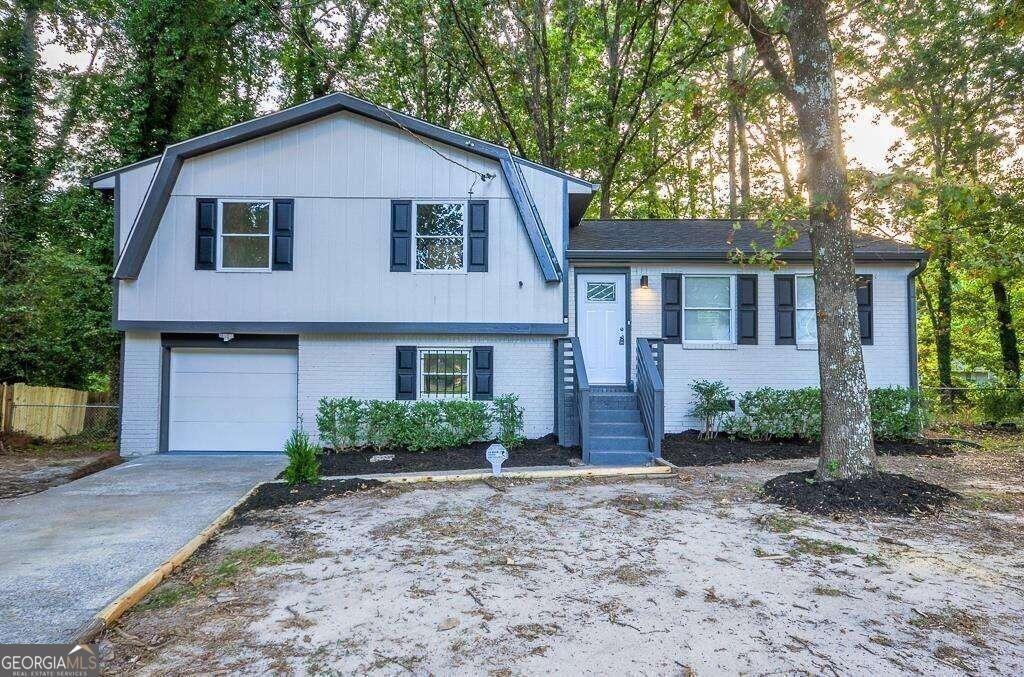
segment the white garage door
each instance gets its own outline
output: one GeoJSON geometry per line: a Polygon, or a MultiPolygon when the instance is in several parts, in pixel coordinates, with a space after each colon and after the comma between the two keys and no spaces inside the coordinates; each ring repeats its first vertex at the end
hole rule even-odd
{"type": "Polygon", "coordinates": [[[295,350],[238,350],[175,348],[171,350],[168,425],[168,449],[172,451],[281,451],[296,421],[297,397],[297,355],[295,350]]]}

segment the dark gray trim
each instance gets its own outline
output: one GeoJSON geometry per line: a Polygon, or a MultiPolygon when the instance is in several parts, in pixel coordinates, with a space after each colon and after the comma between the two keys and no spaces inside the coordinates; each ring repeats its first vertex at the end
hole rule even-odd
{"type": "Polygon", "coordinates": [[[512,155],[515,161],[553,176],[567,180],[595,191],[599,189],[600,185],[572,175],[521,157],[516,155],[512,155]]]}
{"type": "Polygon", "coordinates": [[[165,149],[145,198],[133,225],[128,244],[115,269],[115,278],[132,279],[137,277],[154,238],[184,160],[253,139],[339,112],[348,111],[390,125],[405,129],[421,137],[450,145],[472,153],[498,161],[520,217],[523,222],[545,281],[560,282],[560,271],[544,241],[544,230],[532,206],[529,190],[508,149],[434,125],[419,119],[382,108],[371,103],[346,94],[335,93],[278,112],[172,145],[165,149]]]}
{"type": "MultiPolygon", "coordinates": [[[[120,176],[115,174],[114,178],[115,184],[113,194],[113,210],[114,230],[113,248],[112,253],[113,257],[112,266],[116,265],[120,252],[121,220],[121,208],[120,203],[121,195],[120,176]]],[[[111,277],[112,293],[112,327],[116,327],[118,318],[119,306],[119,294],[120,282],[116,277],[111,277]]]]}
{"type": "Polygon", "coordinates": [[[738,345],[757,345],[759,337],[759,307],[758,286],[759,276],[755,274],[737,274],[736,279],[736,339],[738,345]],[[745,315],[752,318],[753,336],[743,337],[743,319],[745,315]],[[743,303],[743,286],[746,282],[752,284],[753,301],[749,303],[743,303]]]}
{"type": "MultiPolygon", "coordinates": [[[[629,261],[661,262],[686,261],[705,261],[723,263],[731,263],[728,251],[709,251],[705,250],[687,251],[621,250],[568,250],[568,260],[573,261],[606,261],[610,262],[629,261]]],[[[854,258],[858,263],[916,261],[927,259],[927,254],[922,252],[885,252],[855,251],[854,258]]],[[[780,261],[795,262],[812,262],[813,258],[811,252],[783,252],[778,257],[780,261]]]]}
{"type": "Polygon", "coordinates": [[[661,297],[660,301],[661,323],[661,337],[664,344],[681,344],[683,332],[683,315],[684,311],[682,293],[682,273],[661,273],[661,297]],[[676,334],[670,336],[667,314],[669,305],[676,306],[677,320],[676,334]],[[668,304],[666,291],[668,279],[672,281],[678,286],[678,303],[668,304]]]}
{"type": "Polygon", "coordinates": [[[796,345],[796,325],[797,305],[796,278],[795,274],[774,274],[773,279],[773,308],[775,345],[796,345]],[[785,302],[780,285],[788,285],[788,293],[789,301],[785,302]]]}
{"type": "MultiPolygon", "coordinates": [[[[569,240],[569,226],[570,222],[569,209],[569,201],[568,182],[563,179],[563,211],[562,234],[562,265],[564,271],[569,271],[569,266],[567,253],[569,240]]],[[[569,317],[569,285],[565,284],[562,291],[563,301],[563,320],[567,325],[569,317]]]]}
{"type": "Polygon", "coordinates": [[[434,322],[255,322],[199,321],[119,320],[114,328],[125,331],[155,331],[179,333],[298,334],[302,333],[315,334],[468,334],[567,336],[568,332],[567,324],[551,323],[456,323],[434,322]]]}
{"type": "Polygon", "coordinates": [[[159,452],[164,452],[168,450],[169,429],[170,375],[171,346],[162,346],[161,353],[160,397],[159,410],[159,452]]]}
{"type": "Polygon", "coordinates": [[[90,188],[94,183],[113,176],[117,176],[122,173],[133,169],[159,161],[161,156],[156,156],[104,172],[84,179],[83,184],[90,188]]]}
{"type": "Polygon", "coordinates": [[[632,337],[631,326],[631,297],[632,293],[631,280],[631,269],[627,267],[584,267],[582,268],[574,268],[573,283],[573,289],[576,296],[576,301],[574,305],[574,322],[577,338],[579,334],[578,314],[579,308],[579,294],[578,275],[583,274],[601,274],[616,275],[620,274],[624,276],[625,308],[625,384],[632,391],[633,383],[631,365],[631,341],[632,337]]]}
{"type": "Polygon", "coordinates": [[[124,386],[125,380],[124,376],[125,354],[125,343],[126,341],[124,333],[119,333],[119,371],[118,378],[119,382],[118,389],[118,434],[117,438],[118,452],[122,453],[125,451],[123,447],[123,413],[125,396],[124,395],[124,386]]]}
{"type": "Polygon", "coordinates": [[[866,311],[868,315],[868,335],[866,338],[861,332],[861,345],[873,345],[873,341],[875,333],[874,328],[874,310],[873,306],[874,294],[873,274],[857,274],[856,277],[855,301],[857,306],[858,324],[860,323],[860,317],[862,308],[866,306],[866,311]],[[867,304],[861,304],[858,297],[862,282],[866,282],[868,296],[868,300],[867,304]]]}
{"type": "Polygon", "coordinates": [[[927,264],[927,259],[920,262],[907,276],[907,287],[906,291],[907,297],[908,327],[909,379],[909,387],[914,390],[918,389],[919,384],[918,363],[917,328],[917,304],[915,280],[923,271],[927,264]]]}
{"type": "Polygon", "coordinates": [[[169,333],[161,335],[161,346],[167,347],[215,348],[234,349],[298,349],[298,337],[294,335],[278,335],[264,334],[236,335],[229,341],[225,341],[216,334],[178,334],[169,333]]]}
{"type": "Polygon", "coordinates": [[[169,417],[171,352],[173,348],[212,348],[235,349],[285,349],[296,350],[298,346],[298,336],[279,336],[261,335],[237,336],[227,343],[214,334],[161,334],[161,363],[159,419],[159,452],[166,454],[169,450],[169,417]]]}

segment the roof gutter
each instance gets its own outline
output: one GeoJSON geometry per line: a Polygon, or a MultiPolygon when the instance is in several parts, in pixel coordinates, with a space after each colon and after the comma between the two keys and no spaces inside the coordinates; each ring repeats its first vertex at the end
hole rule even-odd
{"type": "Polygon", "coordinates": [[[909,368],[908,383],[910,389],[917,390],[919,386],[917,334],[917,305],[915,279],[925,270],[929,256],[925,254],[918,264],[907,276],[906,287],[908,330],[908,348],[909,368]]]}
{"type": "MultiPolygon", "coordinates": [[[[635,261],[658,262],[689,261],[732,262],[729,258],[732,251],[684,250],[657,251],[647,250],[590,250],[570,249],[567,253],[570,261],[635,261]]],[[[854,255],[855,261],[863,263],[874,262],[902,262],[926,260],[928,255],[924,252],[885,252],[855,251],[854,255]]],[[[779,260],[790,262],[813,262],[812,252],[784,252],[779,254],[779,260]]]]}

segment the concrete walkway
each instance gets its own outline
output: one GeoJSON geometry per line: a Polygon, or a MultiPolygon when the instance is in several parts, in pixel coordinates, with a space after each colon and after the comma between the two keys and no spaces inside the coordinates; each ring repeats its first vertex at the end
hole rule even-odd
{"type": "Polygon", "coordinates": [[[20,498],[0,500],[0,643],[64,642],[91,617],[145,575],[152,571],[238,500],[256,484],[274,478],[285,465],[284,455],[254,454],[164,455],[139,458],[68,484],[20,498]]]}

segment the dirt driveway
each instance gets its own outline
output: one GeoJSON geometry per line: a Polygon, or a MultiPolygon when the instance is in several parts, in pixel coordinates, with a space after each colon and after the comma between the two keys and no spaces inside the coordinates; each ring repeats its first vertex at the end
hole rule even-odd
{"type": "Polygon", "coordinates": [[[1015,453],[983,452],[942,459],[886,459],[890,467],[967,492],[967,501],[940,516],[922,519],[814,519],[758,502],[755,489],[768,477],[813,465],[807,460],[704,468],[665,480],[524,482],[376,489],[327,501],[250,515],[225,533],[102,639],[110,673],[177,674],[236,670],[310,674],[692,674],[807,672],[815,674],[1020,674],[1024,667],[1024,524],[1019,447],[1015,453]]]}

